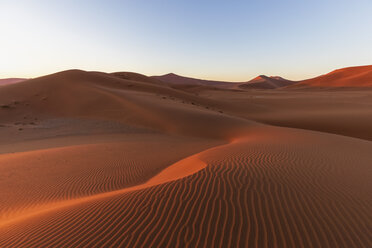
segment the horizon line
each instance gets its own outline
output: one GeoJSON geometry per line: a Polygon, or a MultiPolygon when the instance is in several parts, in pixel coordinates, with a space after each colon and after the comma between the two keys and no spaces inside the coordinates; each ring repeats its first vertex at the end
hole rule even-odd
{"type": "Polygon", "coordinates": [[[29,80],[34,79],[45,76],[63,72],[76,70],[88,72],[98,72],[110,74],[115,73],[122,72],[135,73],[143,75],[149,77],[159,77],[169,75],[173,75],[186,78],[207,81],[221,82],[236,83],[241,83],[248,82],[256,78],[261,76],[272,77],[280,77],[287,80],[292,81],[298,82],[307,80],[326,75],[333,72],[338,70],[359,67],[365,67],[372,66],[372,64],[365,64],[361,65],[355,65],[337,68],[321,74],[312,77],[304,78],[306,79],[295,80],[289,79],[280,75],[276,75],[256,74],[256,76],[251,77],[251,79],[243,81],[227,80],[221,80],[212,78],[208,78],[193,76],[188,76],[181,73],[170,72],[163,74],[150,75],[143,73],[135,71],[129,71],[125,70],[113,71],[110,72],[101,70],[87,70],[75,68],[60,70],[54,72],[41,75],[34,77],[21,77],[17,76],[0,78],[0,80],[13,79],[20,79],[29,80]]]}

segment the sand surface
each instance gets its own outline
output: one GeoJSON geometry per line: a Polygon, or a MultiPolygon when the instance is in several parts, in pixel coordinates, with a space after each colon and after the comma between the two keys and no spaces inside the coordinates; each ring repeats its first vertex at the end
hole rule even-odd
{"type": "Polygon", "coordinates": [[[175,86],[135,73],[107,73],[72,70],[0,87],[0,247],[315,247],[372,247],[372,89],[306,87],[257,90],[236,87],[222,88],[206,85],[175,86]]]}

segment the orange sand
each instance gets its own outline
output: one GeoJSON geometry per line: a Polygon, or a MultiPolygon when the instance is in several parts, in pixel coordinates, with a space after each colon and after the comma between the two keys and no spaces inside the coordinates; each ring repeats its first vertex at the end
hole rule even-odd
{"type": "MultiPolygon", "coordinates": [[[[135,73],[106,73],[72,70],[1,87],[0,94],[0,124],[0,242],[0,247],[372,247],[372,197],[371,191],[372,137],[372,91],[351,89],[341,91],[335,88],[289,87],[272,90],[257,90],[241,87],[228,87],[217,85],[177,86],[135,73]]],[[[341,70],[343,83],[355,77],[341,70]]],[[[365,73],[365,67],[352,71],[359,75],[365,73]]]]}

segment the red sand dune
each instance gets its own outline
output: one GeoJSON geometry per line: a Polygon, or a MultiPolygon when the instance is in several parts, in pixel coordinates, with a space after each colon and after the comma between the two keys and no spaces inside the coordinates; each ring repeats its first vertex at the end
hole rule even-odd
{"type": "Polygon", "coordinates": [[[336,70],[324,75],[315,78],[301,81],[293,87],[372,87],[372,65],[368,66],[350,67],[336,70]]]}
{"type": "Polygon", "coordinates": [[[163,84],[143,75],[131,73],[107,73],[72,70],[1,87],[0,92],[0,209],[0,247],[372,247],[372,240],[371,153],[372,147],[371,122],[372,91],[305,90],[297,91],[283,89],[260,91],[219,89],[200,87],[197,93],[163,84]]]}
{"type": "Polygon", "coordinates": [[[298,82],[287,80],[285,79],[277,76],[273,76],[269,77],[264,75],[261,75],[245,83],[239,85],[239,88],[246,89],[275,89],[291,85],[296,83],[298,82]]]}

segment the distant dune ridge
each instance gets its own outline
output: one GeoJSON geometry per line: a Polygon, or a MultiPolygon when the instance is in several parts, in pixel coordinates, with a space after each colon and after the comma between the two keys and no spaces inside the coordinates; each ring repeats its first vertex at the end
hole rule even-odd
{"type": "Polygon", "coordinates": [[[152,77],[130,72],[105,73],[70,70],[2,86],[0,92],[0,247],[315,247],[372,247],[372,170],[372,89],[368,88],[371,65],[338,70],[313,79],[295,82],[276,77],[260,76],[248,82],[234,83],[193,79],[170,74],[164,76],[152,77]]]}
{"type": "Polygon", "coordinates": [[[184,85],[200,85],[227,88],[256,89],[276,89],[286,87],[290,88],[309,87],[321,87],[325,88],[340,87],[345,87],[349,88],[354,87],[372,87],[372,66],[357,66],[355,67],[350,67],[336,70],[324,75],[310,79],[298,81],[293,81],[285,79],[279,76],[269,76],[261,75],[253,79],[246,82],[230,82],[206,80],[184,77],[172,73],[161,76],[153,76],[152,78],[158,79],[158,80],[169,84],[184,85]]]}
{"type": "Polygon", "coordinates": [[[20,82],[27,80],[28,79],[20,78],[7,78],[5,79],[0,79],[0,86],[10,84],[12,84],[20,82]]]}
{"type": "Polygon", "coordinates": [[[153,76],[151,77],[172,85],[184,85],[182,86],[188,85],[217,87],[229,89],[237,88],[248,89],[274,89],[290,85],[297,82],[284,79],[280,77],[268,77],[264,75],[260,75],[252,80],[245,82],[231,82],[221,81],[205,80],[199,79],[180,76],[173,73],[160,76],[153,76]]]}
{"type": "Polygon", "coordinates": [[[268,77],[264,75],[261,75],[245,83],[239,85],[240,88],[247,89],[251,88],[254,89],[275,89],[291,85],[297,83],[294,81],[287,80],[278,76],[274,76],[268,77]]]}
{"type": "MultiPolygon", "coordinates": [[[[157,84],[184,85],[196,85],[211,86],[227,88],[234,88],[237,86],[243,89],[275,89],[289,86],[298,87],[302,87],[306,86],[313,87],[368,87],[372,86],[372,65],[362,66],[349,67],[335,70],[327,74],[307,80],[295,81],[285,79],[279,76],[272,76],[260,75],[253,79],[246,82],[233,82],[209,80],[186,77],[171,73],[159,76],[153,76],[149,77],[138,73],[130,72],[119,72],[111,73],[111,75],[124,79],[136,81],[149,82],[157,84]]],[[[0,85],[16,83],[28,80],[23,78],[10,78],[6,79],[0,79],[0,85]]]]}
{"type": "Polygon", "coordinates": [[[180,76],[176,74],[172,73],[170,73],[165,75],[159,76],[153,76],[151,77],[167,83],[174,84],[193,85],[197,85],[216,86],[231,86],[232,82],[216,81],[210,80],[206,80],[193,78],[180,76]]]}

